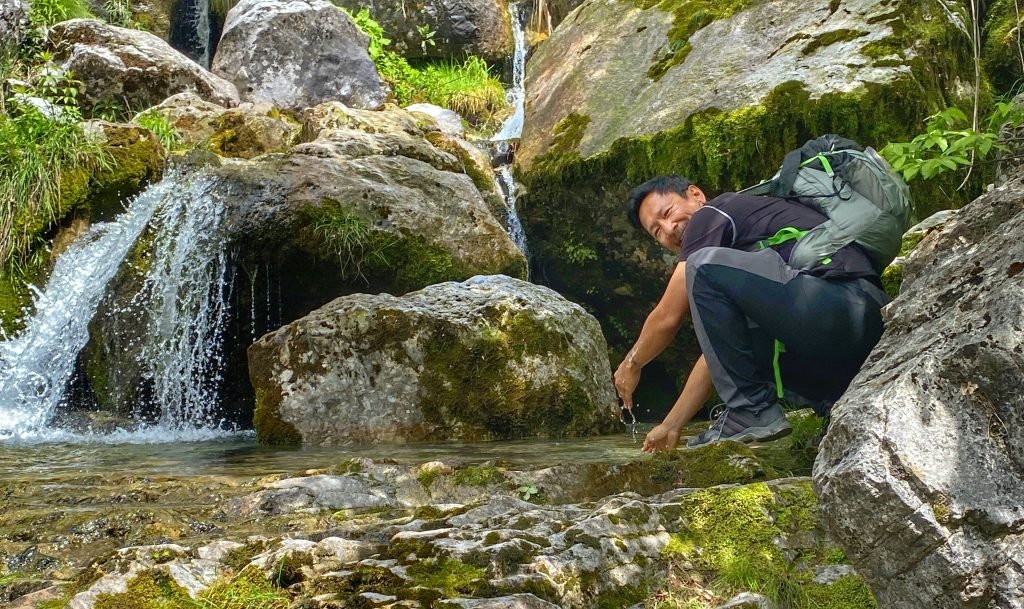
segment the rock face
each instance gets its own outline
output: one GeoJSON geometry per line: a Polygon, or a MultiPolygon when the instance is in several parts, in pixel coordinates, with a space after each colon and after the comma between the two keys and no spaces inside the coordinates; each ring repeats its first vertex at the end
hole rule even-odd
{"type": "Polygon", "coordinates": [[[416,440],[509,438],[538,435],[586,435],[608,431],[618,425],[605,344],[596,321],[582,309],[548,289],[504,276],[477,276],[463,283],[442,283],[397,299],[387,294],[346,296],[259,340],[249,350],[250,376],[257,393],[256,428],[262,442],[289,440],[318,445],[416,440]]]}
{"type": "Polygon", "coordinates": [[[529,239],[535,276],[596,312],[614,348],[625,350],[639,329],[645,313],[661,294],[671,266],[653,240],[630,225],[623,210],[626,196],[631,187],[660,174],[687,175],[710,196],[754,183],[775,173],[785,153],[813,136],[833,132],[876,147],[891,141],[908,141],[931,112],[929,105],[948,106],[949,83],[973,78],[953,56],[970,47],[937,1],[893,5],[883,0],[830,1],[760,0],[700,3],[707,8],[695,15],[692,2],[594,0],[583,3],[538,47],[526,66],[526,121],[516,156],[525,190],[518,204],[529,239]]]}
{"type": "Polygon", "coordinates": [[[156,36],[144,31],[116,27],[94,20],[77,19],[56,24],[49,32],[48,43],[55,51],[57,60],[82,83],[79,93],[79,101],[87,111],[102,106],[145,108],[159,103],[171,95],[187,90],[196,92],[202,99],[226,106],[234,106],[238,100],[238,94],[233,85],[200,67],[156,36]]]}
{"type": "Polygon", "coordinates": [[[282,108],[304,108],[330,101],[340,101],[351,107],[374,109],[383,103],[387,92],[367,51],[368,39],[343,12],[326,0],[290,0],[283,2],[268,0],[242,0],[228,12],[222,36],[211,69],[233,82],[243,100],[270,103],[282,108]]]}
{"type": "Polygon", "coordinates": [[[405,57],[448,58],[475,55],[493,62],[506,61],[513,51],[513,40],[506,0],[424,0],[413,8],[399,0],[343,0],[338,3],[354,13],[363,8],[368,9],[370,14],[381,26],[396,51],[405,57]]]}
{"type": "Polygon", "coordinates": [[[1017,237],[1024,228],[1024,184],[1019,173],[1015,179],[962,209],[955,220],[940,231],[926,236],[908,258],[900,296],[887,310],[887,330],[870,359],[834,411],[831,428],[815,464],[814,478],[829,528],[854,564],[870,583],[882,608],[1018,608],[1024,604],[1024,410],[1019,380],[1024,376],[1024,246],[1017,237]]]}
{"type": "Polygon", "coordinates": [[[10,46],[17,46],[22,40],[28,25],[28,3],[22,0],[4,0],[0,5],[0,50],[10,46]]]}

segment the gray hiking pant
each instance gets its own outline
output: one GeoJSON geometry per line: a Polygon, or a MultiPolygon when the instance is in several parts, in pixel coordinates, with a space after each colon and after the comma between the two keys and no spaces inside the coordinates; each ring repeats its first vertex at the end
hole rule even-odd
{"type": "Polygon", "coordinates": [[[693,324],[717,392],[728,407],[758,410],[777,401],[774,358],[776,339],[786,347],[778,362],[787,398],[816,408],[820,414],[841,396],[883,333],[880,309],[888,300],[883,291],[866,279],[827,280],[792,270],[773,249],[752,252],[720,247],[707,247],[693,253],[686,262],[686,281],[693,324]]]}

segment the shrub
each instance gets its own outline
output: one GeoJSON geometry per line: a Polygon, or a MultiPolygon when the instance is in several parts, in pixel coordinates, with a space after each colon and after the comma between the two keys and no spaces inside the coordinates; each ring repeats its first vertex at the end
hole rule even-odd
{"type": "Polygon", "coordinates": [[[47,28],[62,21],[77,18],[88,18],[93,16],[84,0],[32,0],[29,15],[30,22],[34,28],[47,28]]]}
{"type": "Polygon", "coordinates": [[[0,264],[12,263],[12,258],[22,259],[29,256],[41,233],[60,217],[85,194],[90,177],[95,171],[110,168],[112,161],[102,144],[87,136],[80,126],[81,115],[74,101],[78,89],[70,74],[61,72],[48,55],[41,54],[38,68],[29,70],[22,64],[7,62],[4,74],[27,74],[30,85],[17,85],[6,99],[0,99],[0,264]]]}
{"type": "Polygon", "coordinates": [[[134,119],[135,123],[151,131],[160,142],[164,149],[169,151],[178,149],[181,143],[181,138],[179,133],[175,127],[167,117],[156,112],[148,112],[140,115],[134,119]]]}

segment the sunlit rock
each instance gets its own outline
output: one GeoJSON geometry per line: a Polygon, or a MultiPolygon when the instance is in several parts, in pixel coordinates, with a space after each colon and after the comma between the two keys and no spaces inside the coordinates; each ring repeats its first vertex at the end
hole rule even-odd
{"type": "Polygon", "coordinates": [[[55,51],[55,60],[66,70],[73,72],[75,80],[81,81],[77,100],[87,110],[118,108],[131,110],[150,107],[179,92],[191,90],[205,100],[227,106],[234,106],[238,100],[238,93],[232,84],[204,69],[154,35],[144,31],[116,27],[96,20],[76,19],[58,24],[49,29],[47,44],[55,51]]]}
{"type": "Polygon", "coordinates": [[[999,609],[1019,608],[1024,601],[1024,408],[1020,379],[1024,377],[1024,246],[1018,236],[1024,229],[1024,183],[1019,173],[1013,180],[960,210],[955,220],[923,239],[907,259],[901,297],[886,309],[886,332],[849,391],[835,407],[830,429],[815,465],[815,480],[829,528],[859,571],[871,585],[882,607],[953,609],[978,604],[999,609]]]}
{"type": "Polygon", "coordinates": [[[462,283],[438,284],[400,298],[387,295],[355,295],[338,299],[257,342],[249,350],[250,376],[257,393],[256,429],[262,441],[329,445],[350,442],[380,443],[424,439],[479,439],[550,435],[585,435],[607,431],[618,424],[603,336],[593,317],[548,289],[503,276],[479,276],[462,283]]]}
{"type": "Polygon", "coordinates": [[[242,100],[269,103],[281,108],[305,108],[329,101],[339,101],[354,107],[373,109],[383,104],[387,91],[367,51],[368,39],[346,14],[326,0],[291,0],[284,2],[265,0],[242,0],[228,12],[223,31],[211,69],[231,81],[237,88],[242,100]]]}

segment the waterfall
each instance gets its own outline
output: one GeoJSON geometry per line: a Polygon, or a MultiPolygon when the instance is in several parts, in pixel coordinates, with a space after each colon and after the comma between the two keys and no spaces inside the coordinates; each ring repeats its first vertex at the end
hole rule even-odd
{"type": "Polygon", "coordinates": [[[515,43],[513,61],[513,85],[506,94],[507,101],[514,109],[513,115],[506,120],[497,134],[492,137],[492,141],[505,141],[520,137],[523,128],[525,95],[524,82],[525,63],[527,50],[523,25],[518,3],[509,3],[509,15],[514,35],[515,43]]]}
{"type": "Polygon", "coordinates": [[[172,11],[169,41],[174,48],[185,54],[208,70],[211,62],[211,25],[210,0],[175,0],[172,11]]]}
{"type": "Polygon", "coordinates": [[[133,441],[165,441],[215,436],[217,393],[222,377],[222,350],[229,282],[226,255],[218,229],[223,207],[212,195],[214,179],[201,175],[185,177],[170,175],[146,190],[113,222],[96,224],[59,257],[44,290],[37,292],[34,313],[20,333],[0,344],[0,439],[42,440],[67,439],[68,434],[51,427],[55,413],[69,401],[68,388],[79,354],[89,339],[89,325],[112,279],[146,226],[152,228],[152,260],[140,289],[116,315],[142,320],[137,358],[160,412],[159,422],[133,441]]]}
{"type": "MultiPolygon", "coordinates": [[[[524,83],[525,62],[527,50],[520,6],[516,3],[510,3],[508,10],[515,41],[515,47],[513,59],[513,83],[506,95],[507,102],[514,107],[514,114],[506,120],[497,134],[490,139],[495,142],[501,142],[503,146],[508,146],[508,141],[520,137],[523,129],[525,92],[524,83]]],[[[520,251],[528,258],[528,252],[525,233],[517,211],[518,187],[515,182],[509,165],[505,165],[497,169],[499,186],[502,190],[507,214],[506,229],[520,251]]]]}

